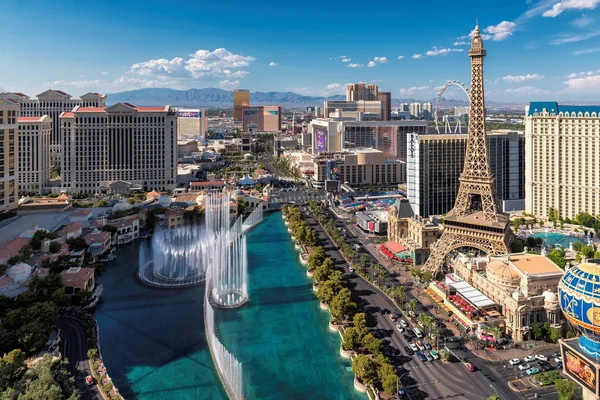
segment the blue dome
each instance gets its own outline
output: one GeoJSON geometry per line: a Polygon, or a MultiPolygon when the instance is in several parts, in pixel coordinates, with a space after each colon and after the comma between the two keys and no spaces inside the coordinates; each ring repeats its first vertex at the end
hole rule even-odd
{"type": "Polygon", "coordinates": [[[584,263],[567,271],[558,285],[560,305],[566,318],[582,332],[583,336],[580,340],[580,346],[589,353],[596,354],[600,353],[600,265],[588,263],[584,263]]]}

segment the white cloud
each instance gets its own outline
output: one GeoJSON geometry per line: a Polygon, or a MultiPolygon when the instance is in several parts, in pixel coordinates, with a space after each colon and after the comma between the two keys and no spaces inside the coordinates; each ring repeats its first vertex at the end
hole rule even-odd
{"type": "Polygon", "coordinates": [[[377,65],[374,61],[370,61],[367,65],[369,67],[375,67],[377,65]]]}
{"type": "Polygon", "coordinates": [[[341,60],[343,63],[347,63],[351,61],[351,58],[344,58],[341,60]]]}
{"type": "MultiPolygon", "coordinates": [[[[483,40],[503,41],[509,38],[515,30],[516,26],[515,22],[503,21],[496,25],[491,25],[483,29],[481,36],[483,40]]],[[[468,36],[469,38],[473,38],[475,29],[468,36]]],[[[458,39],[464,38],[463,36],[458,39]]]]}
{"type": "Polygon", "coordinates": [[[269,65],[270,67],[274,67],[279,65],[278,64],[274,62],[270,62],[269,65]]]}
{"type": "Polygon", "coordinates": [[[156,79],[152,79],[135,77],[125,76],[121,76],[113,81],[109,86],[120,91],[127,90],[142,88],[170,87],[178,87],[178,81],[167,77],[159,77],[156,79]]]}
{"type": "Polygon", "coordinates": [[[351,64],[347,64],[347,67],[352,68],[358,68],[363,67],[363,64],[353,63],[349,63],[351,64]]]}
{"type": "Polygon", "coordinates": [[[510,89],[506,89],[504,92],[508,94],[529,95],[548,95],[552,93],[550,90],[547,90],[538,88],[531,86],[523,86],[518,88],[510,89]]]}
{"type": "Polygon", "coordinates": [[[429,86],[415,86],[413,87],[405,88],[401,88],[399,92],[400,95],[411,95],[415,94],[415,92],[427,90],[431,87],[429,86]]]}
{"type": "Polygon", "coordinates": [[[432,50],[427,51],[425,54],[427,56],[431,56],[446,55],[452,52],[462,52],[463,50],[464,49],[454,48],[444,48],[438,49],[438,48],[434,46],[432,50]]]}
{"type": "Polygon", "coordinates": [[[212,51],[202,49],[190,54],[188,60],[181,57],[176,57],[171,60],[163,59],[151,60],[135,64],[130,67],[130,72],[144,76],[167,76],[175,78],[190,78],[197,79],[207,77],[216,77],[239,78],[247,75],[250,73],[241,69],[247,67],[256,58],[232,53],[224,48],[219,48],[212,51]]]}
{"type": "Polygon", "coordinates": [[[78,88],[91,87],[98,87],[104,84],[104,81],[100,80],[78,80],[72,81],[60,80],[49,82],[45,83],[45,86],[59,87],[64,86],[74,87],[78,88]]]}
{"type": "Polygon", "coordinates": [[[588,93],[597,94],[600,90],[600,70],[591,75],[583,77],[574,77],[567,80],[563,82],[568,87],[564,90],[567,92],[574,93],[588,93]]]}
{"type": "Polygon", "coordinates": [[[421,54],[414,54],[410,57],[413,59],[419,59],[423,57],[423,55],[421,54]]]}
{"type": "Polygon", "coordinates": [[[600,4],[600,0],[563,0],[554,4],[551,9],[545,11],[542,15],[545,17],[556,17],[565,11],[572,9],[578,9],[580,10],[587,9],[591,10],[596,8],[600,4]]]}
{"type": "Polygon", "coordinates": [[[600,31],[593,31],[579,34],[563,34],[558,37],[550,42],[551,45],[558,45],[568,43],[572,43],[586,40],[600,35],[600,31]]]}
{"type": "Polygon", "coordinates": [[[593,23],[594,20],[592,18],[588,17],[584,14],[582,16],[571,21],[571,24],[575,26],[580,28],[584,28],[589,25],[593,23]]]}
{"type": "Polygon", "coordinates": [[[387,57],[374,57],[374,62],[384,64],[388,62],[388,61],[387,57]]]}
{"type": "Polygon", "coordinates": [[[383,82],[383,80],[375,79],[376,80],[371,80],[371,83],[379,83],[383,82]]]}
{"type": "Polygon", "coordinates": [[[402,55],[400,56],[398,56],[397,59],[399,60],[404,59],[404,56],[402,55]]]}
{"type": "Polygon", "coordinates": [[[101,72],[101,75],[106,75],[110,73],[108,72],[105,71],[101,72]]]}
{"type": "Polygon", "coordinates": [[[595,75],[600,75],[600,68],[599,70],[593,71],[584,71],[577,73],[571,73],[571,74],[566,77],[570,79],[574,78],[590,76],[595,75]]]}
{"type": "Polygon", "coordinates": [[[591,48],[574,51],[570,54],[576,55],[580,55],[593,53],[600,52],[600,47],[595,47],[597,48],[591,48]]]}
{"type": "Polygon", "coordinates": [[[308,96],[322,96],[326,97],[341,94],[345,94],[347,84],[343,85],[339,83],[332,83],[322,88],[311,88],[307,87],[291,88],[286,89],[292,92],[308,96]]]}
{"type": "Polygon", "coordinates": [[[455,41],[453,44],[453,46],[457,46],[468,45],[471,44],[465,41],[455,41]]]}
{"type": "Polygon", "coordinates": [[[525,75],[521,75],[515,76],[511,75],[505,76],[502,78],[504,81],[520,83],[525,81],[534,80],[540,80],[544,78],[544,76],[539,74],[529,74],[525,75]]]}
{"type": "Polygon", "coordinates": [[[240,83],[238,80],[231,81],[226,79],[219,82],[219,86],[224,89],[233,89],[239,87],[240,83]]]}

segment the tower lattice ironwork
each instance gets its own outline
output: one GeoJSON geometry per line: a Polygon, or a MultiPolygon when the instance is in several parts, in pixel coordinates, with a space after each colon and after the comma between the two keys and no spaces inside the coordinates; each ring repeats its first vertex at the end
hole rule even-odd
{"type": "Polygon", "coordinates": [[[476,26],[471,48],[468,53],[471,60],[471,83],[469,107],[469,123],[466,152],[463,171],[459,179],[460,184],[454,208],[446,214],[442,236],[432,247],[432,251],[423,268],[437,275],[441,272],[447,257],[453,250],[463,247],[475,248],[492,255],[507,254],[511,235],[508,215],[499,211],[495,188],[495,180],[488,162],[487,142],[485,126],[485,111],[483,65],[483,60],[486,54],[478,26],[476,26]]]}

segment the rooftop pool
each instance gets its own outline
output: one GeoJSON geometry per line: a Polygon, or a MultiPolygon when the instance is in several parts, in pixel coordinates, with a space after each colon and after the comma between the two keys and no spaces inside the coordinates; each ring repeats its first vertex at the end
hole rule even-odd
{"type": "Polygon", "coordinates": [[[584,244],[585,244],[585,241],[577,237],[561,233],[549,233],[541,232],[530,235],[535,238],[539,238],[545,241],[549,245],[553,247],[556,245],[559,245],[566,249],[569,248],[570,243],[574,244],[578,242],[584,244]]]}

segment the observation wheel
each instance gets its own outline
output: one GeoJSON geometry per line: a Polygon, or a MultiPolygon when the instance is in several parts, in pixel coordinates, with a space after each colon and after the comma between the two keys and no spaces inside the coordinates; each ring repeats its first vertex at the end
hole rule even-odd
{"type": "MultiPolygon", "coordinates": [[[[438,116],[440,112],[440,101],[445,90],[453,86],[462,89],[468,100],[470,100],[470,95],[469,90],[462,82],[455,80],[450,80],[445,83],[441,88],[437,95],[434,112],[434,119],[436,127],[437,133],[440,134],[440,125],[438,120],[438,116]]],[[[462,125],[458,117],[457,122],[453,132],[448,120],[446,120],[444,133],[456,133],[460,133],[462,125]]]]}

